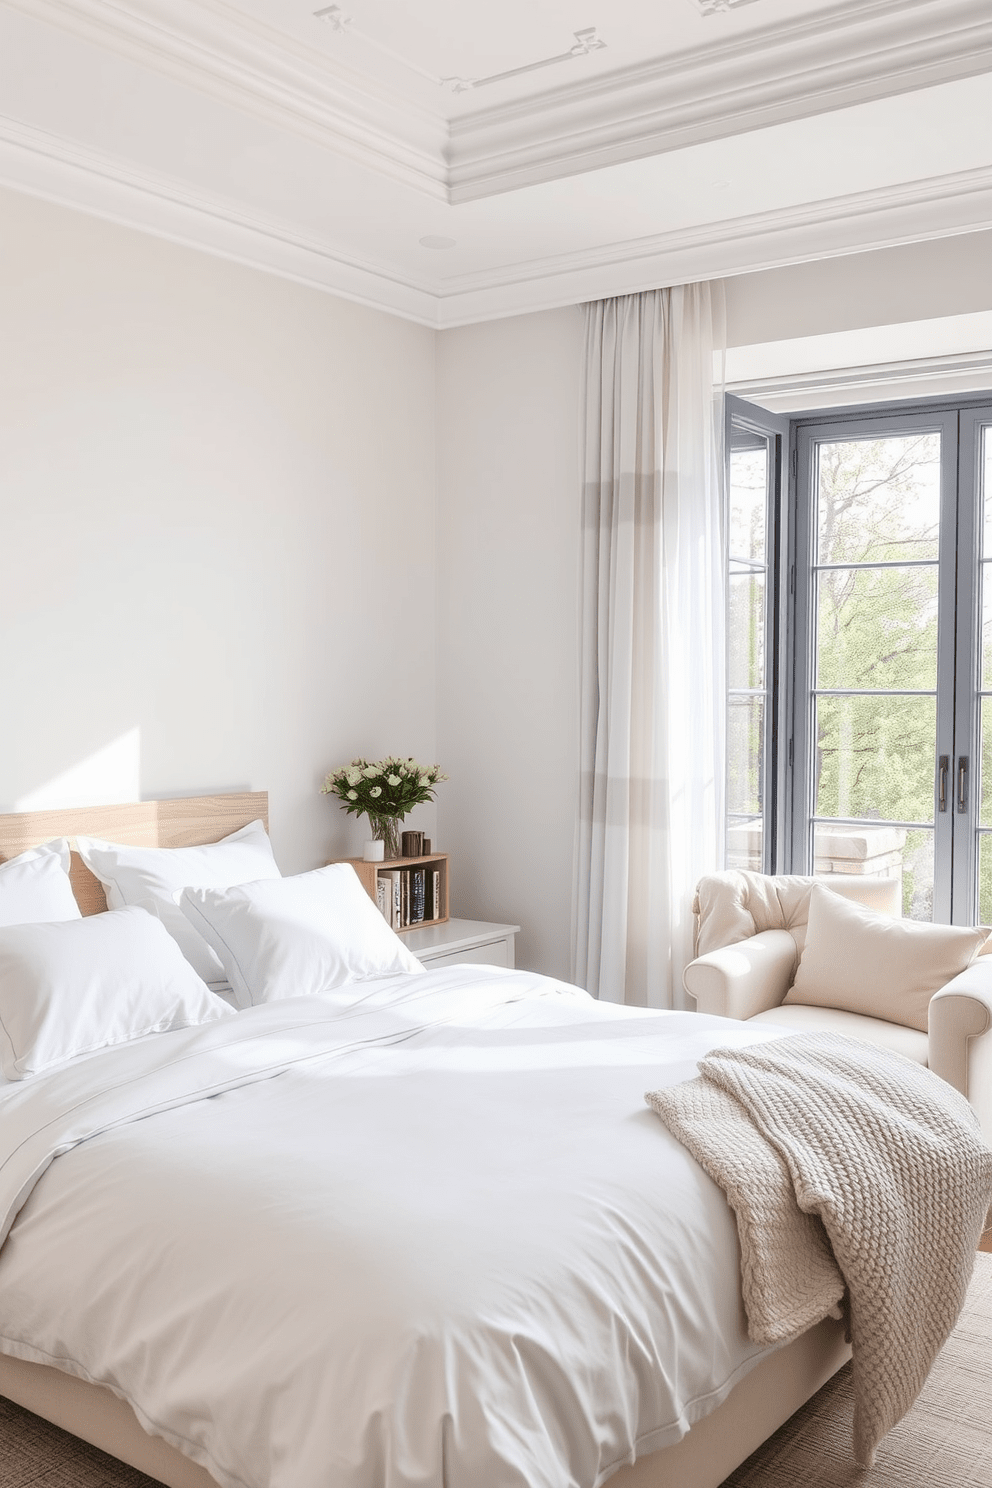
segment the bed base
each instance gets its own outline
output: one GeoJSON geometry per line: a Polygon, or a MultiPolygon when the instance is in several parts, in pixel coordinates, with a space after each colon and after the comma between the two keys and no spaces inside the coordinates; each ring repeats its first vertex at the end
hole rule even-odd
{"type": "MultiPolygon", "coordinates": [[[[841,1324],[827,1320],[764,1360],[737,1385],[721,1406],[697,1423],[683,1440],[620,1469],[609,1481],[611,1488],[715,1488],[814,1393],[851,1357],[841,1324]]],[[[10,1400],[133,1467],[170,1488],[218,1488],[212,1475],[163,1440],[146,1434],[130,1407],[109,1390],[51,1367],[0,1355],[0,1393],[10,1400]]]]}

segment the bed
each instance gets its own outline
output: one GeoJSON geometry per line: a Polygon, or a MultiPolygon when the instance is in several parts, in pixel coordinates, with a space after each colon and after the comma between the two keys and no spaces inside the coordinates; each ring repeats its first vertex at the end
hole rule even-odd
{"type": "MultiPolygon", "coordinates": [[[[648,1085],[687,1078],[708,1047],[761,1037],[725,1020],[601,1007],[583,994],[530,974],[472,967],[372,980],[341,994],[330,1009],[303,998],[249,1010],[206,1030],[158,1035],[152,1054],[121,1049],[89,1060],[78,1077],[94,1112],[92,1135],[55,1159],[33,1186],[0,1253],[0,1393],[174,1488],[417,1482],[614,1485],[625,1488],[713,1488],[827,1380],[849,1357],[839,1324],[826,1320],[789,1346],[768,1352],[747,1341],[739,1295],[736,1229],[722,1196],[642,1104],[648,1085]],[[241,1082],[223,1084],[234,1028],[256,1062],[241,1082]],[[412,1297],[423,1310],[413,1344],[381,1330],[411,1316],[412,1297]],[[414,1395],[383,1425],[380,1404],[410,1377],[414,1395]],[[246,1334],[202,1319],[262,1309],[246,1334]],[[140,1077],[149,1115],[140,1121],[121,1102],[140,1077]]],[[[214,842],[268,814],[265,795],[254,793],[0,817],[0,860],[54,837],[89,836],[154,848],[214,842]]],[[[0,1124],[9,1152],[27,1150],[43,1126],[69,1133],[80,1092],[47,1075],[45,1119],[0,1095],[0,1124]]],[[[69,876],[84,915],[106,910],[104,891],[75,854],[69,876]]]]}

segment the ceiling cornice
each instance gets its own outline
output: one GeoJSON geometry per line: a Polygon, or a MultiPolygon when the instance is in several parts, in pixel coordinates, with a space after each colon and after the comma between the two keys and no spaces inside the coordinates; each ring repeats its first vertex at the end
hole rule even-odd
{"type": "Polygon", "coordinates": [[[191,191],[187,185],[150,172],[138,171],[118,160],[49,133],[0,117],[0,184],[140,231],[335,294],[365,306],[433,327],[437,322],[435,287],[395,275],[383,265],[365,263],[278,220],[244,212],[244,208],[220,196],[191,191]]]}
{"type": "Polygon", "coordinates": [[[992,228],[992,165],[897,186],[890,186],[693,227],[593,250],[506,267],[495,273],[451,280],[441,292],[437,323],[443,328],[558,307],[607,296],[640,292],[651,288],[717,278],[992,228]]]}
{"type": "Polygon", "coordinates": [[[164,0],[1,0],[14,9],[48,22],[319,144],[439,201],[462,202],[983,72],[992,68],[992,21],[987,0],[849,0],[807,18],[751,32],[746,36],[560,87],[509,105],[475,111],[451,121],[373,82],[317,46],[309,47],[217,0],[198,0],[179,11],[164,0]]]}
{"type": "Polygon", "coordinates": [[[407,100],[400,101],[349,68],[223,4],[221,0],[200,0],[183,12],[182,28],[167,5],[148,0],[2,0],[9,7],[70,32],[130,60],[139,62],[221,101],[334,150],[336,154],[441,201],[447,201],[446,122],[407,100]]]}
{"type": "Polygon", "coordinates": [[[474,113],[452,122],[449,152],[450,200],[457,203],[661,153],[989,71],[992,66],[992,13],[986,0],[962,0],[937,7],[932,0],[851,0],[815,17],[750,33],[743,41],[726,42],[553,90],[522,102],[474,113]]]}
{"type": "Polygon", "coordinates": [[[992,370],[992,353],[978,352],[872,363],[860,362],[822,372],[801,372],[770,378],[727,380],[726,389],[775,412],[810,411],[829,408],[837,409],[839,416],[846,405],[910,399],[918,400],[950,395],[967,396],[977,394],[987,396],[992,370]]]}
{"type": "Polygon", "coordinates": [[[278,219],[252,214],[221,196],[191,191],[185,184],[135,168],[55,135],[0,117],[0,184],[265,271],[428,326],[442,329],[671,284],[723,277],[831,256],[992,228],[992,166],[724,221],[585,251],[508,266],[480,275],[428,282],[396,274],[382,264],[356,259],[278,219]]]}

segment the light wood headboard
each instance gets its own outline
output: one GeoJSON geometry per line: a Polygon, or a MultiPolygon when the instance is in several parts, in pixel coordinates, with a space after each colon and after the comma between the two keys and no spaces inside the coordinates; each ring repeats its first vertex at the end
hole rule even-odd
{"type": "MultiPolygon", "coordinates": [[[[266,791],[0,815],[0,862],[41,843],[59,837],[91,836],[132,846],[172,848],[212,843],[260,818],[268,827],[268,800],[266,791]]],[[[107,905],[103,887],[73,851],[69,876],[83,915],[106,911],[107,905]]]]}

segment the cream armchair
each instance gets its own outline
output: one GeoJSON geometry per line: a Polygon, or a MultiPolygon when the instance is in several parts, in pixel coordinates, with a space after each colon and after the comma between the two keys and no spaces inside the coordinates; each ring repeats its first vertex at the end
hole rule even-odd
{"type": "Polygon", "coordinates": [[[928,1066],[967,1097],[979,1118],[986,1141],[992,1143],[992,955],[981,955],[930,999],[927,1032],[856,1013],[832,1008],[781,1004],[792,983],[805,942],[810,890],[815,881],[882,914],[901,914],[899,886],[895,881],[833,875],[818,880],[730,871],[701,879],[695,901],[697,958],[685,969],[684,985],[700,1012],[772,1025],[793,1031],[835,1031],[883,1045],[928,1066]]]}

